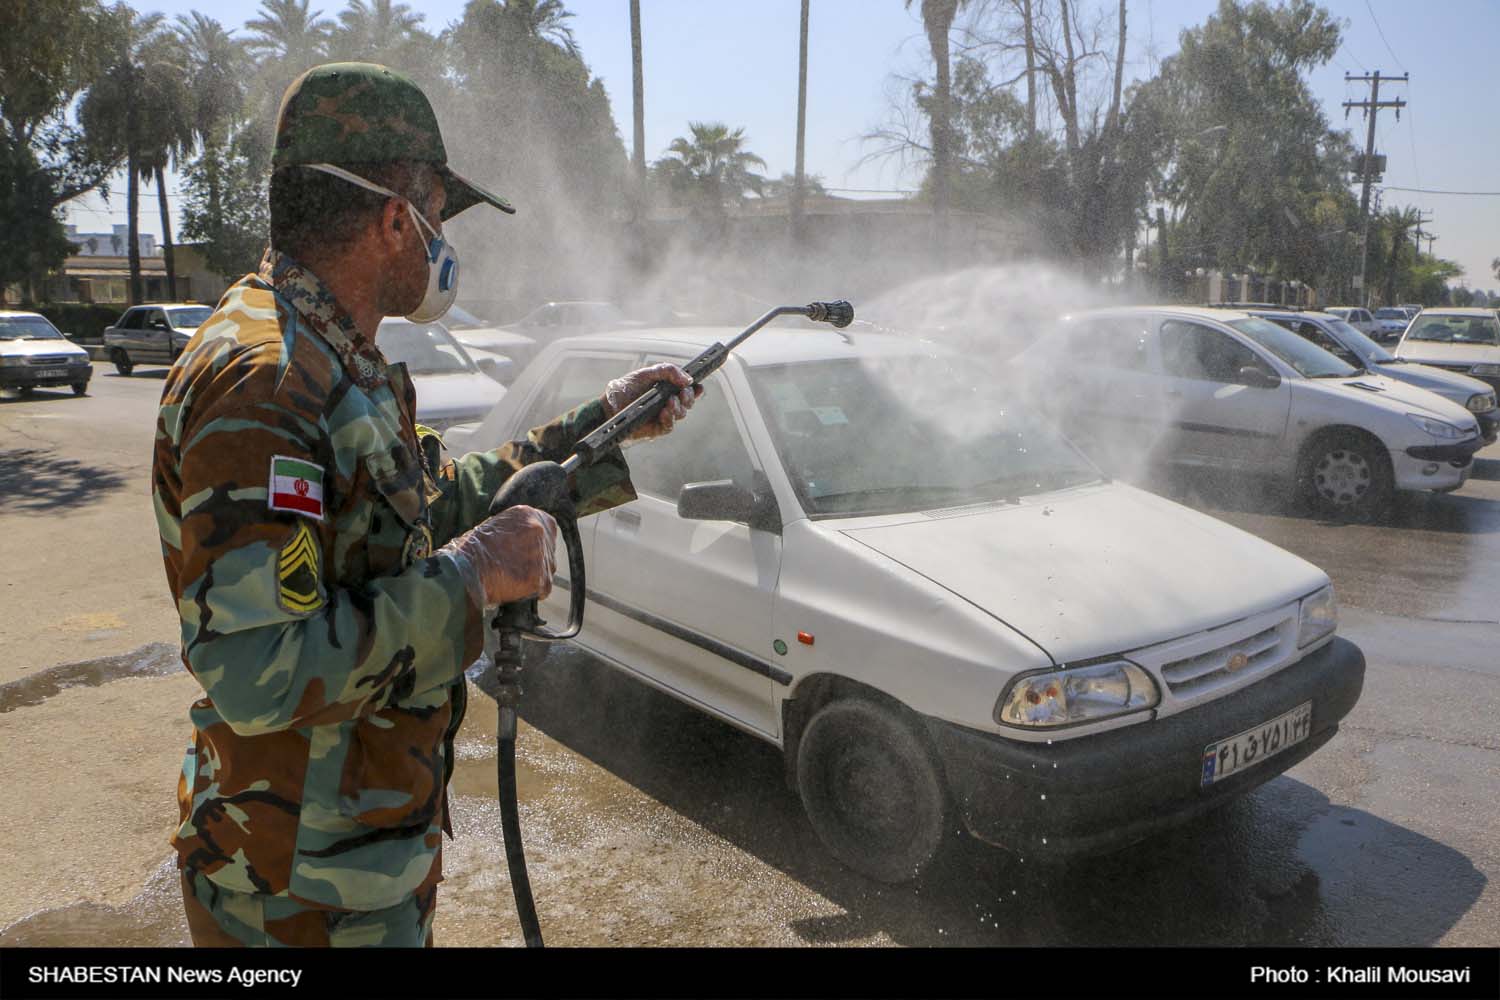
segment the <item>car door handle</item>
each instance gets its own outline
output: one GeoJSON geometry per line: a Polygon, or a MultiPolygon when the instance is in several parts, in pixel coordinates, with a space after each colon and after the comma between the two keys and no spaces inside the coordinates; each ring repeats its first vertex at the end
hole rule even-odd
{"type": "Polygon", "coordinates": [[[616,509],[613,513],[614,518],[622,528],[626,528],[633,531],[639,529],[641,521],[640,514],[636,511],[625,509],[616,509]]]}

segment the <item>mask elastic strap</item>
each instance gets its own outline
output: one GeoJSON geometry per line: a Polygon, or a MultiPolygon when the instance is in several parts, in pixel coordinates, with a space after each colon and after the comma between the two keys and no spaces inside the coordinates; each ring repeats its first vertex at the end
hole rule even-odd
{"type": "MultiPolygon", "coordinates": [[[[431,242],[440,239],[438,232],[415,208],[409,199],[395,192],[332,164],[305,164],[308,168],[329,174],[372,192],[401,200],[420,229],[424,229],[429,235],[429,247],[431,242]]],[[[429,256],[435,259],[435,255],[429,249],[429,256]]]]}

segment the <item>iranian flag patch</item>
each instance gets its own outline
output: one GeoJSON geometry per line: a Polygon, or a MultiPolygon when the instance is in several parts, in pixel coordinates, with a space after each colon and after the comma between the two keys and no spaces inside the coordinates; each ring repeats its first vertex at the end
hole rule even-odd
{"type": "Polygon", "coordinates": [[[282,456],[272,456],[268,506],[273,510],[295,512],[321,521],[323,516],[323,485],[324,471],[321,466],[298,459],[282,456]]]}

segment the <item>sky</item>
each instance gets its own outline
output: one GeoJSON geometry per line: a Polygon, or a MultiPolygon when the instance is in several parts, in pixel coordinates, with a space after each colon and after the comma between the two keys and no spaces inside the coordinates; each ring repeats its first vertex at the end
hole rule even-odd
{"type": "MultiPolygon", "coordinates": [[[[1423,231],[1438,236],[1432,251],[1463,266],[1469,288],[1500,289],[1489,262],[1500,255],[1500,124],[1494,95],[1500,94],[1500,62],[1493,47],[1500,36],[1500,3],[1495,0],[1324,0],[1324,6],[1344,23],[1344,42],[1334,61],[1314,72],[1308,82],[1334,127],[1345,127],[1343,101],[1368,99],[1368,84],[1345,81],[1345,75],[1411,75],[1408,83],[1381,86],[1381,99],[1406,99],[1399,123],[1389,110],[1378,115],[1376,150],[1388,156],[1381,206],[1413,206],[1432,218],[1423,231]],[[1422,192],[1494,192],[1493,196],[1422,192]]],[[[749,147],[766,161],[769,177],[794,170],[799,0],[641,0],[647,159],[656,159],[690,121],[722,121],[745,130],[749,147]]],[[[811,0],[806,168],[838,194],[874,198],[916,187],[918,170],[868,157],[875,147],[860,138],[888,120],[897,78],[931,73],[920,17],[900,0],[811,0]]],[[[627,152],[631,143],[631,57],[627,0],[569,0],[570,26],[587,65],[605,84],[627,152]]],[[[1159,61],[1176,51],[1181,30],[1202,23],[1217,6],[1216,0],[1129,0],[1127,76],[1149,76],[1159,61]]],[[[135,9],[173,16],[198,8],[234,29],[256,15],[257,0],[130,0],[135,9]]],[[[70,203],[67,218],[83,231],[108,231],[111,223],[124,221],[123,184],[107,205],[95,195],[70,203]]],[[[406,0],[434,33],[461,17],[463,0],[406,0]]],[[[154,187],[142,190],[141,228],[159,236],[154,187]]],[[[1346,120],[1362,150],[1366,125],[1357,109],[1346,120]]],[[[335,17],[342,0],[313,0],[313,8],[335,17]]],[[[175,211],[177,182],[169,175],[168,188],[175,211]]],[[[520,205],[525,192],[506,192],[520,205]]]]}

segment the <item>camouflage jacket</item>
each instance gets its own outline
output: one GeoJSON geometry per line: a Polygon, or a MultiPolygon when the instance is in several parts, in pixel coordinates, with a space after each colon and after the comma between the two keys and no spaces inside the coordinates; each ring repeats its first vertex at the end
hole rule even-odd
{"type": "MultiPolygon", "coordinates": [[[[413,420],[415,394],[403,364],[388,365],[314,275],[272,250],[259,271],[232,286],[174,364],[164,387],[155,438],[152,490],[169,585],[180,614],[183,660],[206,692],[190,709],[194,732],[179,781],[178,860],[228,889],[294,897],[317,905],[360,910],[392,906],[441,870],[446,737],[464,668],[483,652],[482,611],[469,598],[453,561],[433,550],[483,518],[489,499],[511,471],[535,459],[560,459],[605,417],[601,401],[587,402],[520,441],[431,468],[413,420]]],[[[582,513],[602,510],[635,496],[617,450],[575,480],[582,513]]]]}

